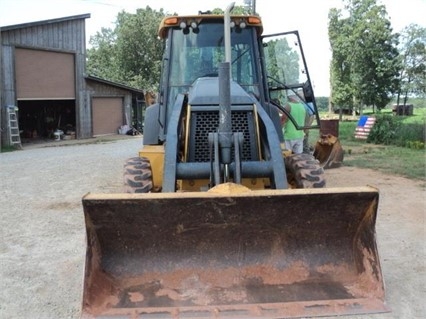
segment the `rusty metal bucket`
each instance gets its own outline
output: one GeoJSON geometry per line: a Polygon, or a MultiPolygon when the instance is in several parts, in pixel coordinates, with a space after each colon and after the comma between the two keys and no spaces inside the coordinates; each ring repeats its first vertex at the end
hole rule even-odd
{"type": "Polygon", "coordinates": [[[325,135],[321,135],[315,146],[313,156],[319,161],[321,166],[325,169],[334,168],[340,167],[343,163],[344,153],[343,149],[339,140],[336,136],[329,134],[325,135]]]}
{"type": "Polygon", "coordinates": [[[384,286],[376,244],[375,225],[379,193],[376,189],[369,187],[339,188],[249,191],[240,193],[227,192],[122,194],[87,194],[83,199],[87,236],[87,245],[82,318],[284,318],[386,312],[384,286]]]}

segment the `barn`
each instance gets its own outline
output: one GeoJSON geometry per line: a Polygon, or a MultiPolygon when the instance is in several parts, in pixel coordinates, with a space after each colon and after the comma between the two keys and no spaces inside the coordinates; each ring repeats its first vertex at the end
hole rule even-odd
{"type": "Polygon", "coordinates": [[[1,146],[11,145],[10,117],[7,111],[12,107],[16,110],[21,141],[28,142],[33,140],[54,138],[54,132],[61,131],[68,138],[83,139],[101,135],[118,134],[119,128],[124,125],[133,125],[141,122],[141,116],[144,105],[144,91],[92,76],[86,75],[86,45],[85,22],[91,14],[79,15],[1,27],[1,49],[0,53],[1,75],[1,119],[1,146]]]}

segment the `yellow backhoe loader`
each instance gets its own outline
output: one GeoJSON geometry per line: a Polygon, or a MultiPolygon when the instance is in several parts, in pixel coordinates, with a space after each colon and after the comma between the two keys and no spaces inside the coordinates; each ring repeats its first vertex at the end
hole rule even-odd
{"type": "Polygon", "coordinates": [[[82,308],[82,318],[283,318],[386,312],[383,280],[376,243],[375,226],[379,195],[378,189],[370,187],[342,188],[326,188],[324,171],[317,160],[310,154],[289,154],[284,148],[280,119],[289,92],[303,91],[304,102],[315,114],[316,119],[309,128],[318,128],[319,119],[308,71],[297,31],[262,37],[263,26],[260,17],[230,15],[234,4],[230,4],[223,15],[167,16],[160,25],[159,36],[166,41],[157,103],[148,107],[145,114],[143,145],[138,155],[126,162],[124,175],[127,192],[122,194],[88,194],[82,197],[87,235],[87,247],[82,308]]]}

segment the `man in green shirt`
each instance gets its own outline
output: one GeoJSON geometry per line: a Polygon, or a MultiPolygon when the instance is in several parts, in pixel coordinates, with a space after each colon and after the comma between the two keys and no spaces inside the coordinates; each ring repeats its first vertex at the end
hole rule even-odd
{"type": "MultiPolygon", "coordinates": [[[[282,128],[286,149],[291,150],[295,154],[299,154],[303,153],[304,130],[298,130],[290,119],[284,114],[282,118],[282,128]]],[[[289,101],[285,107],[296,121],[297,125],[301,127],[305,126],[307,115],[306,109],[304,105],[297,99],[296,95],[289,95],[288,97],[289,101]]]]}

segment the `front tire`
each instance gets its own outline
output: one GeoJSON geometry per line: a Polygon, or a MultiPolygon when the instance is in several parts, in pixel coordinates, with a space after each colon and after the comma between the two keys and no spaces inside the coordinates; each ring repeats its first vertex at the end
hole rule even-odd
{"type": "Polygon", "coordinates": [[[324,171],[319,162],[310,154],[306,154],[295,154],[285,157],[285,163],[287,175],[288,182],[291,188],[324,188],[326,184],[324,173],[324,171]]]}
{"type": "Polygon", "coordinates": [[[124,166],[124,176],[125,192],[130,193],[147,193],[151,191],[153,187],[152,172],[150,162],[148,158],[141,157],[135,157],[127,160],[124,166]]]}

